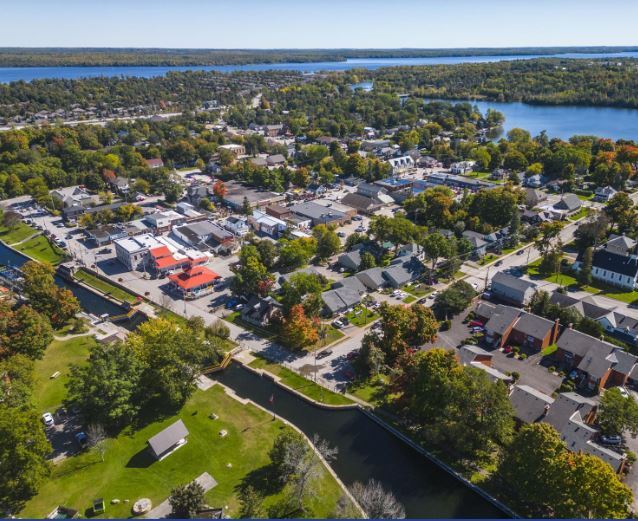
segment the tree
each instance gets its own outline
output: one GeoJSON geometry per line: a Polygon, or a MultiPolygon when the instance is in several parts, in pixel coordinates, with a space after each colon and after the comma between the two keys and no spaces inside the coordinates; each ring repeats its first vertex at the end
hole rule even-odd
{"type": "Polygon", "coordinates": [[[318,259],[324,260],[338,253],[341,247],[341,243],[339,238],[333,228],[329,227],[324,224],[319,224],[313,228],[313,235],[316,240],[317,247],[316,248],[318,259]]]}
{"type": "Polygon", "coordinates": [[[204,497],[205,492],[203,487],[196,480],[186,485],[182,485],[172,489],[169,499],[169,503],[171,507],[171,513],[172,517],[183,519],[188,519],[197,517],[198,512],[202,510],[205,506],[204,497]]]}
{"type": "Polygon", "coordinates": [[[269,452],[269,456],[276,476],[282,483],[286,483],[295,471],[296,462],[304,458],[310,449],[302,435],[291,429],[287,429],[278,435],[274,442],[272,447],[269,452]]]}
{"type": "Polygon", "coordinates": [[[223,200],[227,193],[227,188],[222,180],[218,180],[213,184],[212,191],[213,189],[213,194],[221,200],[223,200]]]}
{"type": "Polygon", "coordinates": [[[439,328],[439,324],[434,315],[431,308],[415,302],[410,309],[413,316],[413,324],[411,324],[411,333],[409,341],[412,345],[418,346],[435,341],[439,328]]]}
{"type": "Polygon", "coordinates": [[[263,496],[258,493],[250,484],[241,488],[238,495],[238,499],[240,504],[239,517],[245,519],[257,519],[266,517],[263,505],[263,496]]]}
{"type": "Polygon", "coordinates": [[[262,263],[258,249],[254,246],[250,245],[245,245],[241,250],[239,255],[240,263],[239,267],[235,269],[235,276],[232,281],[232,289],[237,294],[249,296],[257,293],[259,289],[260,283],[264,280],[271,278],[266,267],[262,263]]]}
{"type": "Polygon", "coordinates": [[[632,396],[624,397],[621,393],[619,389],[614,387],[607,390],[601,395],[598,419],[601,429],[605,434],[614,435],[620,435],[627,430],[631,432],[634,437],[638,434],[638,404],[632,396]]]}
{"type": "Polygon", "coordinates": [[[78,406],[87,422],[104,426],[110,430],[117,430],[130,422],[139,412],[143,395],[140,389],[143,367],[135,352],[125,344],[115,343],[108,345],[97,344],[90,352],[88,363],[72,366],[68,383],[68,402],[78,406]]]}
{"type": "Polygon", "coordinates": [[[146,402],[152,402],[174,408],[181,406],[189,398],[196,388],[195,383],[201,367],[209,352],[205,339],[187,328],[180,327],[176,322],[166,319],[160,318],[143,323],[134,333],[129,335],[126,343],[136,354],[143,366],[140,388],[146,402]]]}
{"type": "Polygon", "coordinates": [[[249,216],[253,213],[251,204],[246,196],[244,196],[242,204],[242,213],[245,215],[249,216]]]}
{"type": "Polygon", "coordinates": [[[516,247],[519,242],[520,228],[521,226],[520,215],[518,211],[513,212],[509,227],[509,240],[512,247],[516,247]]]}
{"type": "Polygon", "coordinates": [[[0,304],[0,349],[0,356],[9,356],[17,354],[21,354],[34,360],[42,358],[47,347],[53,339],[53,331],[47,317],[37,312],[31,307],[27,305],[20,306],[15,312],[6,304],[0,304]]]}
{"type": "Polygon", "coordinates": [[[316,240],[314,238],[302,238],[291,240],[283,239],[279,241],[280,246],[278,263],[281,270],[286,272],[293,271],[307,265],[312,256],[316,253],[317,247],[316,240]]]}
{"type": "Polygon", "coordinates": [[[319,338],[318,329],[318,321],[307,317],[305,313],[304,308],[300,303],[292,306],[287,317],[284,317],[281,328],[280,341],[286,346],[292,349],[300,350],[317,342],[319,338]]]}
{"type": "Polygon", "coordinates": [[[593,247],[590,246],[584,251],[581,264],[578,273],[578,280],[580,285],[585,286],[590,285],[592,281],[592,274],[593,252],[593,247]]]}
{"type": "Polygon", "coordinates": [[[361,259],[359,267],[359,271],[363,271],[371,268],[376,267],[376,260],[374,256],[370,252],[364,251],[361,255],[361,259]]]}
{"type": "Polygon", "coordinates": [[[461,280],[455,282],[446,289],[438,294],[435,299],[433,307],[438,317],[442,318],[454,316],[460,313],[468,307],[473,299],[476,295],[474,288],[465,281],[461,280]]]}
{"type": "Polygon", "coordinates": [[[41,482],[50,473],[50,468],[46,458],[51,451],[51,447],[46,437],[37,413],[31,407],[9,407],[5,404],[0,404],[0,476],[0,510],[5,513],[17,513],[26,501],[36,493],[41,482]]]}
{"type": "Polygon", "coordinates": [[[438,233],[427,234],[420,242],[420,244],[423,248],[426,257],[431,263],[430,279],[435,270],[439,258],[449,256],[451,249],[450,243],[442,234],[438,233]]]}
{"type": "Polygon", "coordinates": [[[88,443],[90,447],[95,448],[100,455],[101,461],[104,462],[104,457],[106,449],[106,438],[107,440],[106,432],[103,427],[99,424],[91,424],[87,427],[86,436],[87,434],[88,443]]]}
{"type": "Polygon", "coordinates": [[[323,289],[325,283],[325,279],[317,274],[311,273],[298,272],[291,275],[289,279],[282,284],[281,292],[282,314],[288,317],[293,306],[301,304],[307,316],[314,317],[318,315],[321,311],[322,303],[320,295],[323,289]]]}
{"type": "Polygon", "coordinates": [[[405,518],[405,509],[391,491],[386,491],[381,484],[381,483],[371,478],[365,486],[360,482],[354,482],[351,491],[353,496],[361,507],[365,512],[368,518],[373,519],[401,519],[405,518]]]}
{"type": "Polygon", "coordinates": [[[619,192],[613,196],[604,209],[604,211],[610,219],[610,228],[613,230],[617,225],[619,233],[623,233],[631,228],[634,224],[636,212],[633,201],[626,192],[619,192]]]}
{"type": "Polygon", "coordinates": [[[3,225],[7,228],[12,229],[16,228],[21,221],[21,216],[18,212],[10,211],[5,211],[2,215],[2,219],[3,225]]]}
{"type": "Polygon", "coordinates": [[[260,260],[266,268],[270,269],[274,266],[278,252],[274,242],[269,240],[265,239],[260,241],[256,242],[255,246],[259,255],[260,260]]]}

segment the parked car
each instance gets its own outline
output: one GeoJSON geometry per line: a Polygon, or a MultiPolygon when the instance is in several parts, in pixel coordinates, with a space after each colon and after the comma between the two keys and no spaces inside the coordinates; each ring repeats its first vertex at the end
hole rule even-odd
{"type": "Polygon", "coordinates": [[[618,435],[601,435],[600,440],[602,444],[617,446],[622,444],[622,437],[618,435]]]}
{"type": "Polygon", "coordinates": [[[497,267],[502,265],[504,263],[502,262],[504,261],[500,260],[496,262],[495,265],[497,267]]]}
{"type": "Polygon", "coordinates": [[[469,327],[482,327],[484,326],[483,322],[482,322],[478,320],[473,320],[468,323],[469,327]]]}
{"type": "Polygon", "coordinates": [[[238,303],[237,299],[233,298],[229,298],[225,305],[226,310],[227,309],[231,309],[238,303]]]}
{"type": "Polygon", "coordinates": [[[484,328],[480,326],[474,326],[476,327],[472,327],[471,330],[472,333],[477,333],[484,332],[484,328]]]}
{"type": "Polygon", "coordinates": [[[343,238],[347,237],[346,236],[346,234],[344,232],[340,231],[341,232],[337,232],[337,236],[343,238]]]}
{"type": "Polygon", "coordinates": [[[81,448],[86,448],[88,445],[89,439],[88,441],[88,436],[83,432],[78,432],[80,433],[76,433],[74,437],[76,442],[80,447],[81,448]]]}
{"type": "Polygon", "coordinates": [[[362,221],[363,219],[363,217],[359,215],[355,215],[352,219],[354,221],[362,221]]]}
{"type": "Polygon", "coordinates": [[[520,249],[517,253],[517,255],[521,255],[525,253],[525,251],[523,248],[521,251],[520,249]]]}
{"type": "Polygon", "coordinates": [[[344,327],[344,323],[337,319],[332,322],[332,326],[338,329],[340,329],[344,327]]]}
{"type": "Polygon", "coordinates": [[[321,359],[331,355],[333,354],[333,351],[331,349],[327,349],[318,353],[316,357],[317,359],[321,359]]]}
{"type": "Polygon", "coordinates": [[[45,412],[42,416],[42,420],[45,426],[48,427],[52,427],[55,423],[53,416],[50,412],[45,412]]]}

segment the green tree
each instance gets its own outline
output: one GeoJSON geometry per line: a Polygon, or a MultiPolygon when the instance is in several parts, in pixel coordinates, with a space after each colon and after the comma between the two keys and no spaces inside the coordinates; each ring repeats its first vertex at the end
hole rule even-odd
{"type": "Polygon", "coordinates": [[[371,268],[376,267],[376,260],[374,256],[370,252],[364,251],[361,255],[361,259],[359,267],[359,271],[363,271],[371,268]]]}
{"type": "Polygon", "coordinates": [[[455,316],[463,311],[471,304],[472,300],[477,294],[471,285],[465,281],[461,280],[455,282],[436,296],[433,307],[438,317],[442,318],[455,316]]]}
{"type": "Polygon", "coordinates": [[[203,487],[196,480],[186,485],[182,485],[172,489],[169,498],[169,503],[171,507],[171,514],[173,518],[188,519],[197,517],[197,513],[205,507],[204,496],[205,492],[203,487]]]}
{"type": "Polygon", "coordinates": [[[281,270],[286,272],[293,271],[307,265],[309,261],[316,252],[317,248],[316,238],[300,238],[299,239],[289,240],[282,239],[280,242],[280,247],[278,263],[281,270]]]}
{"type": "Polygon", "coordinates": [[[243,247],[239,255],[240,262],[239,266],[235,269],[235,275],[232,281],[232,288],[234,292],[240,295],[249,296],[258,293],[260,287],[260,283],[270,277],[268,270],[260,260],[260,255],[256,247],[251,245],[248,245],[243,247]]]}
{"type": "Polygon", "coordinates": [[[252,215],[253,211],[252,212],[252,207],[249,202],[247,197],[245,196],[242,203],[242,212],[243,214],[248,216],[252,215]]]}
{"type": "Polygon", "coordinates": [[[320,259],[324,260],[338,253],[341,247],[341,243],[339,238],[333,228],[329,227],[324,224],[319,224],[313,228],[313,235],[316,240],[316,247],[317,255],[320,259]]]}
{"type": "Polygon", "coordinates": [[[26,356],[34,360],[42,358],[47,347],[53,339],[53,331],[47,317],[37,312],[28,305],[21,306],[15,311],[5,304],[0,304],[0,313],[2,317],[0,321],[0,355],[8,356],[18,354],[26,356]]]}
{"type": "Polygon", "coordinates": [[[430,271],[431,269],[430,278],[432,275],[436,269],[437,262],[440,258],[449,256],[451,251],[451,244],[443,235],[437,232],[425,235],[419,242],[423,249],[426,257],[431,263],[430,271]]]}
{"type": "Polygon", "coordinates": [[[612,230],[617,226],[619,233],[623,233],[632,227],[634,224],[636,213],[633,201],[626,192],[620,192],[615,194],[604,209],[604,211],[610,220],[610,227],[612,230]]]}
{"type": "Polygon", "coordinates": [[[120,343],[107,345],[98,345],[92,348],[87,364],[71,366],[70,377],[67,383],[68,395],[68,402],[79,407],[87,423],[99,424],[112,431],[127,425],[135,418],[139,411],[143,395],[140,390],[143,367],[135,352],[127,345],[120,343]]]}
{"type": "Polygon", "coordinates": [[[589,247],[584,251],[582,260],[578,274],[578,280],[580,285],[586,286],[591,284],[592,280],[592,274],[593,252],[593,247],[589,247]]]}
{"type": "Polygon", "coordinates": [[[45,435],[44,430],[36,412],[32,409],[27,407],[8,407],[4,404],[0,404],[0,472],[2,477],[0,481],[0,509],[5,513],[17,513],[26,501],[37,493],[40,484],[50,471],[46,457],[51,451],[51,447],[45,435]]]}
{"type": "Polygon", "coordinates": [[[616,435],[622,435],[624,431],[629,430],[635,437],[638,433],[638,404],[632,396],[624,397],[618,388],[610,388],[603,393],[600,400],[598,419],[601,429],[605,434],[616,435]]]}
{"type": "Polygon", "coordinates": [[[263,505],[263,496],[256,491],[250,484],[241,488],[238,495],[238,499],[240,504],[239,517],[243,519],[257,519],[267,517],[263,505]]]}

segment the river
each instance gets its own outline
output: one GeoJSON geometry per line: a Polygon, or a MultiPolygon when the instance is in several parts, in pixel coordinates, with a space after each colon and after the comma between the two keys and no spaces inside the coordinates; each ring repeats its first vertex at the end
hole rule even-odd
{"type": "Polygon", "coordinates": [[[505,514],[477,493],[400,440],[357,409],[343,410],[330,410],[317,407],[285,390],[268,378],[263,378],[236,364],[231,364],[227,369],[214,375],[215,379],[232,389],[241,397],[248,398],[286,419],[298,427],[311,438],[315,434],[328,441],[330,445],[338,448],[338,457],[331,465],[347,487],[358,481],[365,482],[372,477],[379,480],[386,489],[391,489],[404,506],[408,518],[505,518],[505,514]],[[270,403],[271,396],[275,399],[270,403]]]}

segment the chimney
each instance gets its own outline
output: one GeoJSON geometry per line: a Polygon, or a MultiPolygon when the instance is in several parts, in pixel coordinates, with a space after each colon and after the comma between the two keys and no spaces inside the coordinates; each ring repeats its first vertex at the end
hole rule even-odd
{"type": "Polygon", "coordinates": [[[550,338],[550,344],[551,344],[555,343],[558,337],[560,330],[560,322],[558,318],[556,318],[554,324],[550,338]]]}

